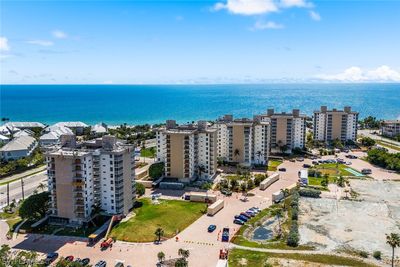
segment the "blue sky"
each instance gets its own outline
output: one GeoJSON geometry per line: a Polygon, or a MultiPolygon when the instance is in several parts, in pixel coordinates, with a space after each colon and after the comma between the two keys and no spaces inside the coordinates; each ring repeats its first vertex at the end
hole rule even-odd
{"type": "Polygon", "coordinates": [[[285,0],[158,1],[36,1],[0,0],[1,17],[0,30],[0,82],[4,84],[35,83],[128,83],[227,83],[283,81],[296,82],[310,81],[347,82],[400,82],[400,1],[321,1],[285,0]]]}

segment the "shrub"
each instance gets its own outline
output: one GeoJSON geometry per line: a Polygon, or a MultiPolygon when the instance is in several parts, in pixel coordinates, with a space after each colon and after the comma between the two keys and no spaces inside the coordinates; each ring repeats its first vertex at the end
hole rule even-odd
{"type": "Polygon", "coordinates": [[[149,176],[153,179],[157,179],[161,177],[163,175],[164,171],[164,163],[162,162],[158,162],[160,163],[155,163],[150,166],[149,169],[149,176]]]}
{"type": "Polygon", "coordinates": [[[255,185],[252,179],[249,179],[247,183],[247,186],[249,190],[253,189],[255,186],[255,185]]]}
{"type": "Polygon", "coordinates": [[[298,209],[293,209],[292,211],[292,215],[291,216],[292,220],[297,220],[298,218],[298,209]]]}
{"type": "Polygon", "coordinates": [[[259,186],[262,181],[266,178],[266,176],[262,174],[256,174],[254,177],[254,182],[255,186],[259,186]]]}
{"type": "Polygon", "coordinates": [[[293,220],[292,223],[288,236],[287,241],[287,245],[293,247],[297,247],[299,243],[299,240],[298,225],[296,220],[293,220]]]}
{"type": "Polygon", "coordinates": [[[368,258],[368,252],[364,251],[360,251],[359,254],[360,256],[364,258],[368,258]]]}
{"type": "Polygon", "coordinates": [[[140,183],[136,183],[136,193],[139,197],[145,194],[145,187],[144,185],[140,183]]]}
{"type": "Polygon", "coordinates": [[[381,260],[381,251],[376,251],[373,253],[373,257],[378,260],[381,260]]]}
{"type": "Polygon", "coordinates": [[[303,197],[319,198],[321,193],[321,191],[320,190],[310,189],[300,189],[299,191],[299,195],[303,197]]]}

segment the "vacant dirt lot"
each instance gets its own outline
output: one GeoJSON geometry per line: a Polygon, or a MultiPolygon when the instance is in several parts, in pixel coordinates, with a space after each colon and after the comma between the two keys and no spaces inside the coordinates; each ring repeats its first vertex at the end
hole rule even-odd
{"type": "Polygon", "coordinates": [[[319,199],[305,198],[301,198],[301,205],[300,226],[299,228],[302,244],[312,244],[323,250],[331,251],[337,249],[352,249],[368,251],[371,255],[376,250],[382,251],[383,255],[387,257],[391,254],[391,248],[386,243],[385,233],[395,232],[400,233],[400,182],[389,182],[366,180],[351,180],[352,189],[361,195],[357,198],[361,201],[338,200],[323,198],[319,199]]]}

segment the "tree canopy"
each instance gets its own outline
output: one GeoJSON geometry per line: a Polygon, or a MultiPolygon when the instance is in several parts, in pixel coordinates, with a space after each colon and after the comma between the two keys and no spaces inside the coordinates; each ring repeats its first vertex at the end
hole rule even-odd
{"type": "Polygon", "coordinates": [[[41,192],[43,193],[34,194],[29,197],[23,201],[19,209],[19,215],[24,219],[33,220],[37,220],[45,216],[49,208],[49,192],[41,192]]]}

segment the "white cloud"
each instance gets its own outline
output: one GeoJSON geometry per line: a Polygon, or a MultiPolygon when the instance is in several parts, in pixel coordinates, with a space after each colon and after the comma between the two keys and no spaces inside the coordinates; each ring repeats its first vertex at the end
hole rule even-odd
{"type": "Polygon", "coordinates": [[[312,7],[312,4],[307,2],[303,0],[281,0],[281,1],[280,5],[287,8],[292,7],[312,7]]]}
{"type": "Polygon", "coordinates": [[[321,18],[320,14],[316,12],[311,10],[309,13],[309,14],[312,20],[313,19],[315,21],[320,21],[321,19],[321,18]]]}
{"type": "Polygon", "coordinates": [[[65,39],[67,38],[67,34],[64,32],[60,30],[54,30],[52,33],[53,37],[54,37],[58,39],[65,39]]]}
{"type": "Polygon", "coordinates": [[[273,0],[227,0],[226,4],[221,2],[215,4],[213,10],[217,11],[225,9],[234,14],[245,15],[257,15],[269,13],[278,11],[278,7],[273,0]]]}
{"type": "Polygon", "coordinates": [[[368,71],[367,75],[370,79],[374,80],[389,81],[400,81],[400,72],[392,69],[388,66],[384,65],[374,70],[368,71]]]}
{"type": "Polygon", "coordinates": [[[9,51],[10,49],[10,47],[8,43],[8,39],[5,37],[0,37],[0,51],[9,51]]]}
{"type": "Polygon", "coordinates": [[[276,29],[280,29],[284,28],[284,25],[276,23],[272,21],[265,22],[259,21],[257,21],[251,29],[252,30],[259,30],[276,29]]]}
{"type": "Polygon", "coordinates": [[[365,71],[358,67],[351,67],[347,69],[341,73],[330,75],[324,74],[316,77],[323,80],[331,81],[348,82],[400,82],[400,72],[392,69],[385,65],[383,65],[373,70],[365,71]]]}
{"type": "Polygon", "coordinates": [[[35,45],[43,46],[48,47],[48,46],[52,46],[55,44],[51,41],[43,40],[29,40],[31,41],[27,41],[27,43],[35,45]]]}

